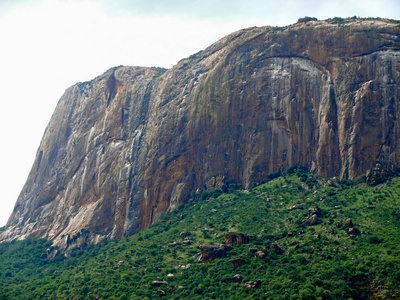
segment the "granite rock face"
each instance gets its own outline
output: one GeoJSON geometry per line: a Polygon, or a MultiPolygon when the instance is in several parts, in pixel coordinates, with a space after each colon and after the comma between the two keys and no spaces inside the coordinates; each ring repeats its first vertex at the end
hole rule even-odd
{"type": "Polygon", "coordinates": [[[60,100],[43,137],[32,169],[8,222],[6,231],[0,234],[0,240],[22,239],[28,236],[46,237],[64,249],[83,242],[97,243],[106,238],[122,238],[150,225],[164,213],[174,209],[188,198],[193,190],[200,188],[214,176],[231,177],[247,186],[254,182],[261,182],[270,174],[294,165],[304,166],[322,176],[356,179],[379,162],[389,170],[399,167],[400,157],[399,135],[400,65],[400,25],[390,21],[354,19],[342,25],[323,21],[302,22],[284,28],[266,27],[241,30],[222,39],[200,53],[183,60],[169,70],[135,67],[116,67],[89,82],[76,84],[67,90],[60,100]]]}

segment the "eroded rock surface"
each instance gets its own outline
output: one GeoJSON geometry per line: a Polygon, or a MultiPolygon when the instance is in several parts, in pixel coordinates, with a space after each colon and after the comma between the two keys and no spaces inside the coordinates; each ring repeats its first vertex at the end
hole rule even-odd
{"type": "Polygon", "coordinates": [[[199,246],[199,247],[201,251],[201,261],[204,263],[209,263],[218,258],[221,258],[226,256],[228,251],[232,249],[232,248],[225,245],[216,243],[217,244],[203,244],[199,246]]]}
{"type": "Polygon", "coordinates": [[[33,167],[7,224],[7,230],[0,235],[2,241],[33,236],[53,239],[55,244],[67,248],[75,236],[85,228],[85,242],[97,243],[106,238],[120,238],[132,234],[156,221],[159,216],[186,201],[192,191],[200,188],[212,178],[232,178],[246,186],[264,180],[270,174],[294,165],[304,166],[322,176],[334,176],[355,179],[379,162],[390,170],[399,166],[400,156],[399,137],[400,27],[397,23],[381,20],[355,20],[342,25],[321,21],[302,22],[284,28],[264,27],[241,30],[222,39],[200,53],[182,61],[167,71],[155,68],[116,67],[89,82],[79,83],[67,89],[60,100],[41,141],[33,167]]]}
{"type": "Polygon", "coordinates": [[[225,235],[225,245],[235,246],[239,245],[246,244],[249,242],[249,238],[244,234],[239,232],[226,232],[225,235]]]}

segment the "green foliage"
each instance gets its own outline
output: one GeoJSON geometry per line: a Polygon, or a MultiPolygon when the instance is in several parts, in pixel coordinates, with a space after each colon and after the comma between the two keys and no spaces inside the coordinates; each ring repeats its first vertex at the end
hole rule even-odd
{"type": "Polygon", "coordinates": [[[152,67],[152,69],[158,72],[157,74],[152,77],[152,79],[153,81],[165,73],[168,69],[163,68],[159,67],[152,67]]]}
{"type": "Polygon", "coordinates": [[[373,187],[345,180],[319,178],[308,173],[302,168],[292,168],[285,173],[259,186],[245,190],[232,179],[228,179],[220,190],[202,192],[196,201],[182,206],[177,210],[166,215],[157,223],[131,237],[118,241],[107,241],[100,245],[74,249],[67,257],[59,255],[52,259],[47,258],[48,253],[52,252],[51,243],[45,240],[31,238],[26,240],[0,244],[0,299],[158,299],[157,290],[164,290],[168,299],[352,299],[367,298],[371,296],[393,298],[400,297],[400,249],[400,178],[394,177],[387,182],[373,187]],[[192,259],[199,251],[198,246],[203,243],[223,242],[225,231],[238,231],[251,236],[249,244],[236,246],[224,257],[207,264],[198,264],[192,259]],[[318,225],[304,227],[303,222],[311,206],[317,206],[321,212],[318,225]],[[229,259],[242,258],[247,263],[235,269],[229,265],[229,259]],[[244,282],[261,279],[261,287],[243,289],[244,282]],[[350,234],[345,222],[348,218],[352,218],[353,229],[357,229],[359,234],[350,234]],[[265,252],[265,259],[256,258],[251,248],[265,252]],[[169,284],[158,287],[151,285],[154,280],[166,280],[169,284]],[[238,273],[244,278],[242,283],[234,282],[231,277],[238,273]],[[273,250],[272,245],[277,245],[284,253],[273,250]]]}
{"type": "Polygon", "coordinates": [[[312,21],[318,21],[318,19],[314,17],[310,17],[306,16],[307,17],[300,18],[298,19],[298,23],[306,23],[312,21]]]}
{"type": "Polygon", "coordinates": [[[197,53],[190,55],[188,59],[191,60],[196,58],[204,51],[202,50],[198,51],[197,53]]]}
{"type": "Polygon", "coordinates": [[[335,17],[331,19],[330,18],[331,23],[337,24],[341,25],[346,23],[346,19],[344,19],[340,17],[335,17]]]}

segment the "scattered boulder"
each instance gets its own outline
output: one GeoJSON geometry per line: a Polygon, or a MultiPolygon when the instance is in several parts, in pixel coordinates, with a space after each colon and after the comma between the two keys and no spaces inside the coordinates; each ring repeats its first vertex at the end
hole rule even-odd
{"type": "Polygon", "coordinates": [[[321,212],[319,208],[315,206],[311,206],[308,211],[308,215],[306,217],[303,221],[303,225],[310,226],[318,224],[318,218],[321,217],[321,212]]]}
{"type": "Polygon", "coordinates": [[[237,258],[229,260],[229,265],[234,268],[237,268],[247,263],[244,259],[240,258],[237,258]]]}
{"type": "Polygon", "coordinates": [[[169,242],[168,246],[176,246],[177,243],[175,241],[170,243],[169,242]]]}
{"type": "Polygon", "coordinates": [[[233,276],[232,279],[233,282],[238,282],[238,283],[242,282],[243,278],[240,274],[237,274],[233,276]]]}
{"type": "Polygon", "coordinates": [[[212,245],[210,244],[204,244],[200,245],[201,255],[201,261],[204,263],[208,263],[213,261],[214,259],[219,258],[225,257],[227,252],[232,249],[229,247],[223,244],[216,243],[212,245]]]}
{"type": "Polygon", "coordinates": [[[376,166],[374,169],[366,171],[366,183],[371,186],[373,186],[384,182],[388,180],[389,176],[389,174],[387,170],[383,168],[384,167],[380,164],[376,164],[376,166]]]}
{"type": "Polygon", "coordinates": [[[309,217],[306,217],[304,221],[303,220],[303,225],[309,226],[316,225],[318,222],[318,217],[317,215],[313,215],[309,217]]]}
{"type": "Polygon", "coordinates": [[[313,215],[317,215],[319,217],[323,216],[321,215],[321,211],[317,206],[313,206],[309,208],[308,213],[309,216],[313,215]]]}
{"type": "Polygon", "coordinates": [[[180,236],[182,236],[186,237],[191,235],[191,233],[189,232],[184,232],[186,231],[182,232],[181,231],[180,236]]]}
{"type": "Polygon", "coordinates": [[[185,287],[181,285],[177,286],[176,287],[175,285],[174,290],[182,289],[185,287]]]}
{"type": "Polygon", "coordinates": [[[221,188],[224,184],[224,179],[226,178],[222,175],[216,175],[218,176],[211,177],[206,183],[206,187],[208,191],[210,191],[221,188]]]}
{"type": "Polygon", "coordinates": [[[290,207],[289,209],[292,210],[298,209],[300,210],[304,209],[305,203],[300,203],[302,204],[296,204],[290,207]]]}
{"type": "Polygon", "coordinates": [[[157,290],[156,294],[157,294],[158,297],[162,297],[166,296],[166,292],[162,290],[157,290]]]}
{"type": "Polygon", "coordinates": [[[255,253],[255,257],[259,259],[264,259],[266,255],[263,251],[258,251],[255,253]]]}
{"type": "Polygon", "coordinates": [[[225,235],[225,245],[229,245],[234,246],[238,245],[247,244],[249,241],[249,239],[245,234],[237,232],[226,232],[225,235]]]}
{"type": "Polygon", "coordinates": [[[191,241],[187,238],[185,238],[183,242],[185,244],[189,244],[187,245],[191,244],[191,241]]]}
{"type": "Polygon", "coordinates": [[[351,236],[355,236],[360,234],[360,231],[358,229],[354,228],[349,228],[348,231],[348,235],[351,236]]]}
{"type": "Polygon", "coordinates": [[[257,288],[261,286],[261,280],[257,280],[253,281],[250,281],[246,282],[243,286],[243,288],[248,289],[253,288],[257,288]]]}
{"type": "Polygon", "coordinates": [[[178,220],[182,220],[183,219],[183,215],[182,214],[178,214],[177,217],[178,220]]]}
{"type": "Polygon", "coordinates": [[[161,281],[152,281],[152,286],[158,287],[163,285],[167,285],[168,283],[167,281],[163,280],[161,281]]]}
{"type": "Polygon", "coordinates": [[[353,227],[353,223],[351,218],[350,218],[346,219],[346,221],[344,222],[344,226],[347,227],[353,227]]]}
{"type": "Polygon", "coordinates": [[[277,244],[271,244],[267,247],[267,251],[268,250],[275,252],[277,254],[282,255],[284,253],[284,249],[283,251],[277,244]]]}
{"type": "Polygon", "coordinates": [[[173,267],[177,270],[180,269],[187,269],[191,267],[192,265],[193,264],[189,264],[185,265],[177,265],[173,267]]]}
{"type": "Polygon", "coordinates": [[[200,253],[195,254],[193,257],[193,259],[195,262],[199,262],[199,264],[202,260],[202,254],[200,253]]]}

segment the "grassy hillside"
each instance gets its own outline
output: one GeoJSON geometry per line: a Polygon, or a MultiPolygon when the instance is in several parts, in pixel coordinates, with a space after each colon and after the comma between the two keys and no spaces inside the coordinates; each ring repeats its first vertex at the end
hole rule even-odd
{"type": "Polygon", "coordinates": [[[165,216],[156,224],[127,239],[119,241],[111,241],[100,246],[89,246],[84,249],[74,249],[67,258],[60,255],[51,260],[46,258],[50,243],[44,240],[31,239],[9,243],[0,244],[0,299],[156,299],[165,294],[165,299],[322,299],[400,298],[400,178],[396,177],[385,183],[373,187],[344,180],[318,178],[293,168],[289,173],[245,191],[229,180],[221,190],[204,192],[188,204],[165,216]],[[251,237],[249,244],[234,246],[225,256],[207,264],[201,264],[194,261],[193,257],[200,252],[199,245],[206,243],[223,242],[227,231],[241,232],[251,237]],[[318,207],[319,211],[315,225],[306,225],[304,221],[308,216],[310,207],[318,207]],[[230,266],[229,261],[240,257],[244,264],[236,268],[230,266]],[[246,282],[259,280],[255,287],[246,288],[246,282]],[[265,253],[264,259],[255,257],[256,250],[265,253]],[[241,275],[242,281],[237,283],[233,278],[237,274],[241,275]]]}

